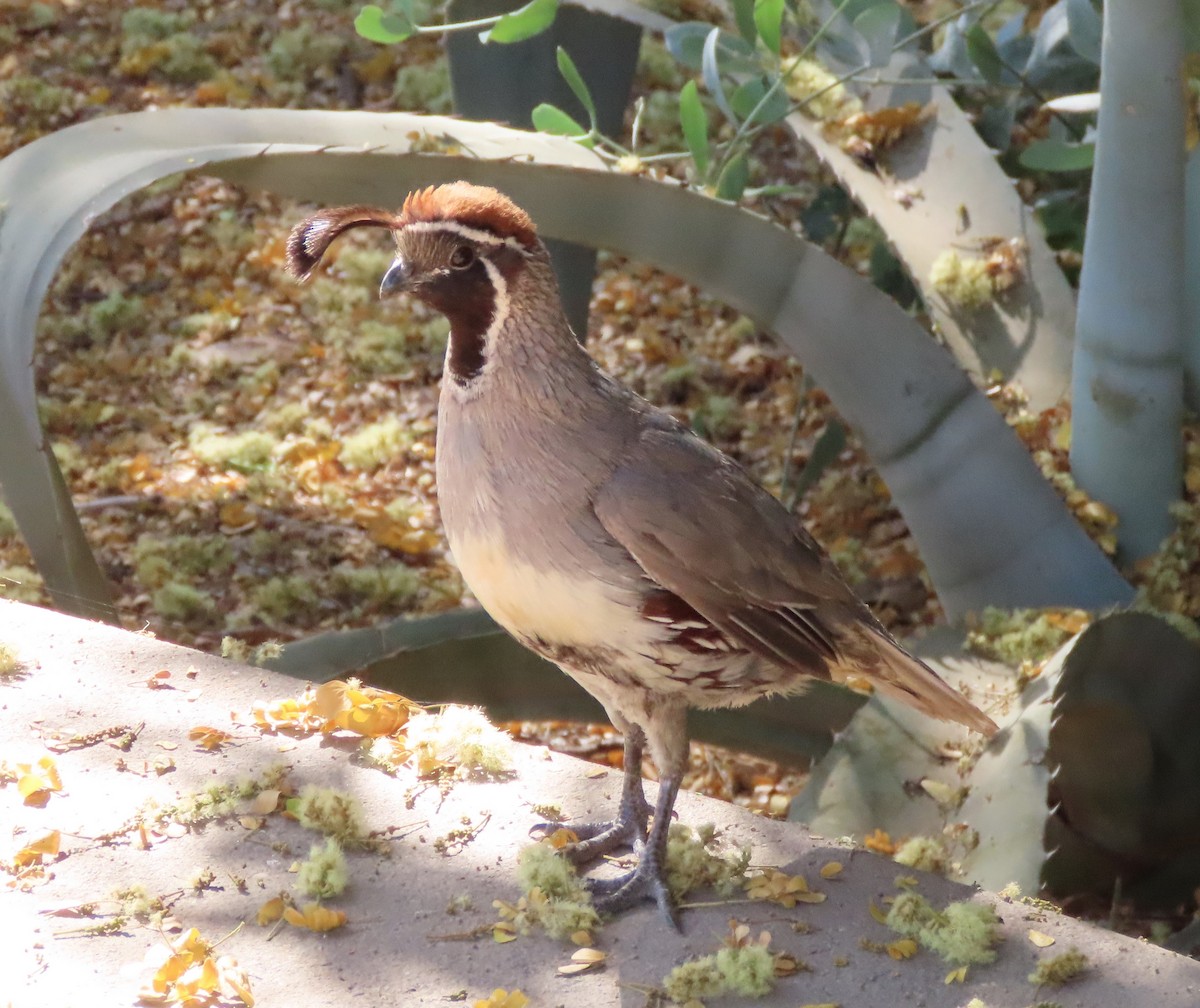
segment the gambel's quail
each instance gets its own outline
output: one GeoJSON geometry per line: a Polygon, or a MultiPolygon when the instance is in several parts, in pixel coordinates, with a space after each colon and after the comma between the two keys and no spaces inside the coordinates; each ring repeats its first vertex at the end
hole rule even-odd
{"type": "Polygon", "coordinates": [[[601,702],[625,740],[625,778],[616,821],[579,828],[570,855],[580,865],[625,844],[640,857],[635,868],[620,877],[589,882],[599,910],[615,911],[651,897],[675,920],[663,873],[669,822],[688,755],[686,709],[740,706],[772,693],[800,693],[815,679],[858,679],[932,717],[954,720],[990,736],[997,726],[897,644],[851,591],[825,553],[794,516],[727,457],[601,371],[577,340],[564,316],[551,262],[529,216],[495,189],[458,182],[411,193],[398,214],[358,205],[319,212],[293,228],[287,247],[289,270],[307,279],[333,240],[352,227],[377,226],[392,231],[398,251],[380,286],[381,296],[407,292],[447,316],[451,326],[440,397],[436,453],[439,504],[451,551],[476,599],[515,638],[557,664],[601,702]],[[648,746],[661,779],[653,807],[643,797],[640,762],[648,746]]]}

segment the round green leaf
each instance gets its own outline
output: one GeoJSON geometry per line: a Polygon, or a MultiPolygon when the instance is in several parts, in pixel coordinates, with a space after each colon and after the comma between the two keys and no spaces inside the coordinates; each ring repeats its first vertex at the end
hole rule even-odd
{"type": "Polygon", "coordinates": [[[493,42],[505,44],[522,41],[539,34],[548,28],[554,21],[557,12],[558,0],[532,0],[524,6],[501,17],[493,27],[479,36],[484,43],[493,42]]]}
{"type": "Polygon", "coordinates": [[[572,136],[588,135],[588,129],[580,124],[567,113],[555,106],[547,103],[541,103],[532,110],[531,119],[534,127],[540,132],[557,135],[572,136]]]}
{"type": "Polygon", "coordinates": [[[416,26],[404,15],[384,12],[378,5],[366,5],[361,9],[354,22],[355,31],[361,36],[371,41],[386,44],[401,42],[415,34],[416,26]]]}
{"type": "Polygon", "coordinates": [[[1020,154],[1019,161],[1022,166],[1033,171],[1059,172],[1082,171],[1091,170],[1094,159],[1094,143],[1075,143],[1050,139],[1044,139],[1032,143],[1020,154]]]}

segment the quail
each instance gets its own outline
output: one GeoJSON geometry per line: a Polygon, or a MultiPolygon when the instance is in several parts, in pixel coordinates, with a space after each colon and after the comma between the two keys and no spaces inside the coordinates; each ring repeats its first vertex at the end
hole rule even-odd
{"type": "Polygon", "coordinates": [[[632,847],[637,865],[623,876],[588,880],[598,910],[612,913],[649,898],[677,922],[664,875],[668,828],[688,756],[687,709],[741,706],[771,693],[799,694],[816,679],[863,681],[933,717],[952,720],[990,736],[997,726],[924,664],[904,651],[851,591],[827,555],[790,512],[729,458],[602,371],[577,340],[564,315],[550,259],[528,214],[495,189],[457,182],[411,192],[398,213],[359,205],[320,211],[296,225],[287,242],[288,269],[298,280],[309,277],[334,239],[350,229],[370,225],[391,231],[397,254],[381,281],[380,296],[408,293],[447,317],[450,327],[438,412],[436,469],[439,505],[451,552],[473,594],[498,623],[527,646],[552,661],[598,699],[624,738],[624,783],[615,820],[578,828],[569,855],[580,866],[623,845],[632,847]],[[640,764],[647,748],[660,772],[655,804],[644,797],[640,764]]]}

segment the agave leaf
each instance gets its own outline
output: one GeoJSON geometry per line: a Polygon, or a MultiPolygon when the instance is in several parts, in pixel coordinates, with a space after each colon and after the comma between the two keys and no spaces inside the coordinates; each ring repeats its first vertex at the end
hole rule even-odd
{"type": "MultiPolygon", "coordinates": [[[[928,108],[928,118],[880,157],[888,170],[873,172],[840,147],[822,122],[797,113],[788,118],[789,127],[824,159],[853,196],[880,225],[921,292],[938,329],[962,365],[983,378],[995,372],[1022,384],[1035,411],[1056,404],[1069,387],[1075,322],[1074,296],[1032,212],[1023,202],[964,112],[957,106],[946,90],[915,83],[872,88],[869,108],[898,106],[912,100],[928,108]],[[951,247],[966,255],[988,238],[1017,239],[1024,244],[1024,269],[1021,281],[987,308],[971,312],[957,312],[932,289],[929,279],[934,260],[951,247]]],[[[883,75],[891,79],[928,78],[932,72],[917,53],[897,52],[883,75]]]]}
{"type": "MultiPolygon", "coordinates": [[[[961,784],[956,772],[939,753],[945,741],[967,739],[967,729],[930,719],[902,703],[875,694],[865,704],[848,730],[839,737],[823,762],[814,768],[808,785],[794,803],[789,818],[807,823],[821,835],[864,835],[881,826],[897,836],[940,833],[944,819],[935,802],[923,796],[914,800],[909,784],[927,778],[954,785],[961,784]]],[[[968,686],[968,694],[997,717],[985,698],[1005,696],[1014,677],[1007,667],[962,654],[961,632],[941,626],[909,646],[951,684],[968,686]]]]}
{"type": "Polygon", "coordinates": [[[1055,769],[1050,797],[1057,806],[1046,827],[1046,848],[1051,851],[1043,877],[1052,892],[1110,894],[1119,878],[1122,896],[1148,906],[1173,906],[1189,898],[1200,881],[1200,736],[1195,732],[1194,713],[1200,706],[1200,650],[1193,627],[1190,639],[1155,614],[1128,611],[1099,621],[1079,637],[1055,686],[1055,721],[1049,733],[1051,766],[1055,769]]]}
{"type": "MultiPolygon", "coordinates": [[[[1111,894],[1119,878],[1122,895],[1152,905],[1174,905],[1190,897],[1200,878],[1200,738],[1194,730],[1194,711],[1200,707],[1200,647],[1156,615],[1123,611],[1100,619],[1062,646],[1000,718],[1001,731],[964,775],[942,757],[941,742],[954,732],[895,703],[873,698],[813,771],[808,785],[789,815],[825,835],[864,835],[879,827],[895,835],[941,836],[946,828],[965,823],[980,842],[958,853],[962,878],[994,890],[1014,881],[1028,894],[1045,886],[1057,894],[1111,894]],[[944,808],[911,786],[926,780],[969,791],[960,806],[944,808]]],[[[946,656],[933,660],[928,639],[918,650],[952,682],[975,665],[973,697],[1010,693],[1014,675],[1002,666],[946,656]]],[[[932,643],[949,639],[942,630],[932,643]]]]}
{"type": "Polygon", "coordinates": [[[0,162],[0,201],[10,204],[0,226],[0,254],[9,265],[0,275],[0,409],[9,436],[0,440],[0,471],[10,505],[44,575],[67,609],[73,595],[99,599],[100,579],[52,457],[43,451],[32,378],[34,329],[41,299],[59,261],[90,220],[122,196],[164,175],[205,166],[235,181],[324,202],[398,203],[410,189],[441,179],[461,178],[497,185],[531,210],[548,236],[610,248],[661,266],[706,289],[784,339],[857,430],[912,526],[943,602],[952,614],[986,605],[1107,604],[1127,598],[1128,586],[1074,521],[1009,428],[950,358],[910,317],[861,278],[798,237],[742,210],[672,186],[604,170],[596,155],[564,139],[443,118],[390,114],[180,108],[94,120],[39,140],[0,162]]]}

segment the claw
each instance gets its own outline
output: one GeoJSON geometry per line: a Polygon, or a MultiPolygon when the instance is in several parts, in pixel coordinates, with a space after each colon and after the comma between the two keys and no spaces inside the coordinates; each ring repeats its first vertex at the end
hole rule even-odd
{"type": "Polygon", "coordinates": [[[600,913],[613,914],[629,908],[648,898],[655,901],[663,915],[676,931],[681,931],[678,912],[674,905],[664,873],[654,859],[644,856],[634,869],[622,875],[610,878],[586,880],[586,885],[593,898],[593,904],[600,913]]]}
{"type": "Polygon", "coordinates": [[[662,780],[653,816],[653,824],[644,842],[634,842],[634,852],[639,862],[631,871],[619,876],[585,880],[598,912],[611,914],[627,909],[646,899],[653,899],[666,919],[677,930],[681,930],[677,911],[672,900],[666,876],[666,851],[671,812],[679,787],[678,776],[662,780]]]}
{"type": "Polygon", "coordinates": [[[561,828],[569,829],[577,835],[579,841],[564,849],[563,854],[575,865],[582,865],[624,846],[632,847],[636,850],[645,842],[647,835],[647,822],[652,810],[644,795],[641,774],[643,739],[640,731],[632,731],[626,735],[624,747],[625,765],[621,801],[615,821],[574,825],[550,822],[535,824],[530,834],[546,836],[561,828]]]}

